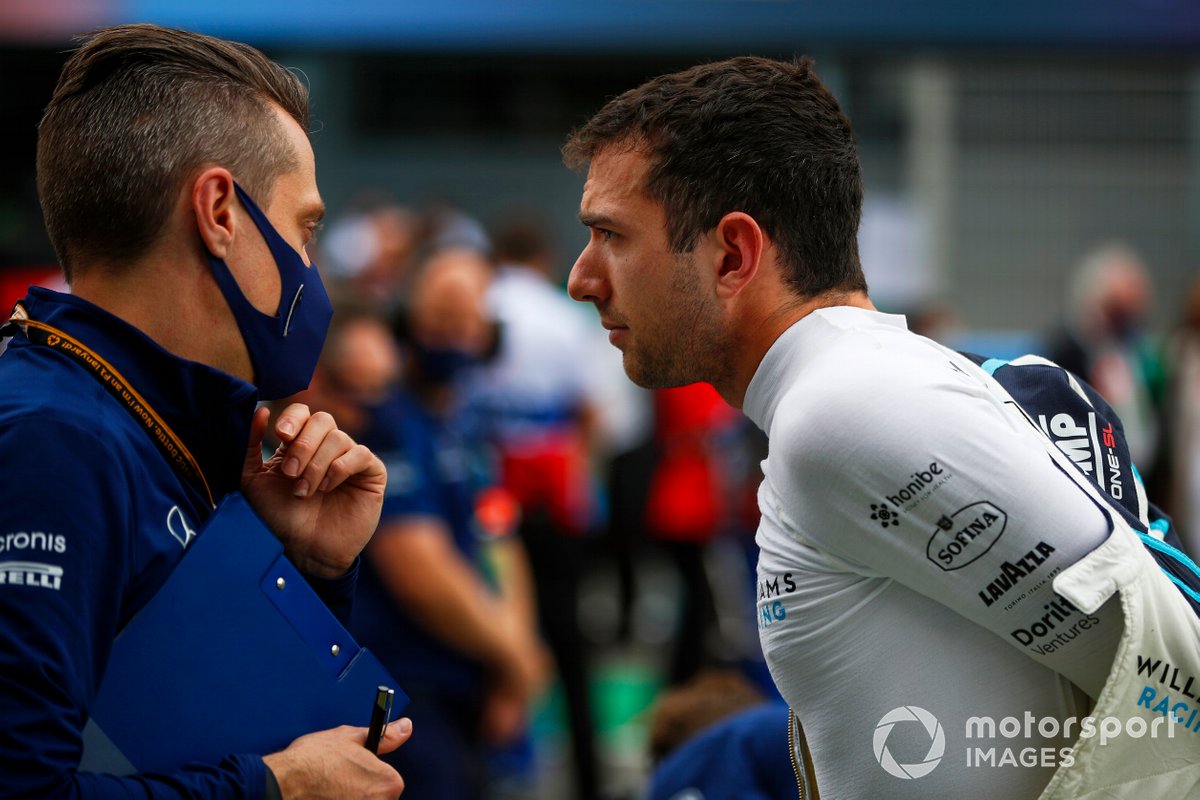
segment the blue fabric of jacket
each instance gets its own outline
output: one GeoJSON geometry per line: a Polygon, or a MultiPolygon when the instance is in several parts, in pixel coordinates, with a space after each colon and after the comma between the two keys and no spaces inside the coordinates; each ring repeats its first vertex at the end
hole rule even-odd
{"type": "MultiPolygon", "coordinates": [[[[18,330],[0,359],[0,778],[0,798],[261,798],[268,776],[260,754],[231,754],[218,764],[194,764],[171,774],[118,777],[78,772],[82,732],[117,633],[162,586],[213,509],[203,489],[185,479],[159,451],[144,426],[86,367],[54,348],[32,342],[18,330]]],[[[23,302],[29,318],[55,327],[86,345],[134,387],[191,452],[207,480],[215,501],[238,489],[256,398],[255,387],[221,371],[173,356],[135,328],[81,298],[34,288],[23,302]]],[[[347,604],[354,588],[351,581],[311,581],[328,604],[347,604]]]]}
{"type": "Polygon", "coordinates": [[[714,724],[683,744],[654,770],[647,795],[649,800],[773,800],[797,797],[798,784],[789,749],[789,707],[781,703],[768,703],[738,713],[714,724]]]}

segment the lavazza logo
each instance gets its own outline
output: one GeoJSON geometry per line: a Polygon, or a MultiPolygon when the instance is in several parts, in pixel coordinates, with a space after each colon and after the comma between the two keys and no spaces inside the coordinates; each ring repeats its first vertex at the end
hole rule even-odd
{"type": "MultiPolygon", "coordinates": [[[[978,592],[978,596],[984,605],[989,607],[1005,598],[1011,590],[1020,588],[1020,584],[1039,570],[1041,566],[1047,562],[1055,551],[1054,547],[1043,541],[1040,541],[1022,557],[1014,560],[1002,562],[998,571],[984,589],[978,592]]],[[[1041,582],[1033,585],[1025,584],[1026,590],[1007,603],[1004,608],[1008,610],[1057,575],[1060,569],[1056,568],[1047,573],[1041,582]]]]}

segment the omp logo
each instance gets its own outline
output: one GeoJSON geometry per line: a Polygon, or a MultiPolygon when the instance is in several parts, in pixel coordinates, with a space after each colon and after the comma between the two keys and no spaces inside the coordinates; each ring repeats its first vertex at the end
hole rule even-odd
{"type": "Polygon", "coordinates": [[[938,522],[938,529],[933,534],[927,546],[927,558],[945,571],[957,570],[973,562],[986,553],[1003,534],[1007,520],[1007,514],[989,501],[981,501],[964,507],[950,516],[943,516],[938,522]]]}
{"type": "Polygon", "coordinates": [[[1059,413],[1048,419],[1045,415],[1039,415],[1038,420],[1040,427],[1073,462],[1116,500],[1121,501],[1125,494],[1121,460],[1118,453],[1116,436],[1112,423],[1099,430],[1095,412],[1089,412],[1083,425],[1077,423],[1074,417],[1066,413],[1059,413]]]}
{"type": "Polygon", "coordinates": [[[177,506],[173,506],[168,513],[167,518],[167,527],[172,536],[178,540],[183,548],[186,548],[197,534],[189,525],[181,509],[177,506]]]}
{"type": "Polygon", "coordinates": [[[17,561],[0,562],[0,585],[17,585],[32,586],[59,591],[61,584],[61,580],[64,573],[63,568],[59,566],[33,562],[17,561]]]}
{"type": "Polygon", "coordinates": [[[925,709],[915,706],[902,706],[890,711],[882,717],[875,729],[873,739],[873,750],[876,758],[881,767],[890,774],[901,779],[915,779],[923,777],[932,772],[940,762],[945,752],[945,736],[944,731],[937,718],[925,709]],[[894,728],[902,723],[917,723],[922,726],[929,739],[930,744],[927,752],[922,760],[916,763],[902,764],[897,762],[887,745],[894,728]]]}
{"type": "Polygon", "coordinates": [[[1067,413],[1058,413],[1048,419],[1046,415],[1039,415],[1038,420],[1040,426],[1064,454],[1068,456],[1081,469],[1090,476],[1095,476],[1096,459],[1094,459],[1095,437],[1088,434],[1095,431],[1096,419],[1094,413],[1089,413],[1084,425],[1078,424],[1074,417],[1067,413]]]}

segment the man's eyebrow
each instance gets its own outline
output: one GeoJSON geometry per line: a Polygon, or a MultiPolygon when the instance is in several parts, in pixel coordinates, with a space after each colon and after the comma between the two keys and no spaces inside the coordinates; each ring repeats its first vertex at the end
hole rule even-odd
{"type": "Polygon", "coordinates": [[[613,225],[615,221],[612,217],[602,214],[590,213],[581,211],[579,215],[579,219],[582,224],[587,227],[608,227],[613,225]]]}

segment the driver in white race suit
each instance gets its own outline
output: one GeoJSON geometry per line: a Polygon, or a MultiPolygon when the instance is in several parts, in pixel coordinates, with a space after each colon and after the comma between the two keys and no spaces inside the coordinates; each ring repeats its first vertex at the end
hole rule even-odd
{"type": "Polygon", "coordinates": [[[633,381],[654,389],[705,380],[769,434],[770,447],[759,496],[758,626],[775,682],[794,711],[793,748],[802,796],[841,798],[1185,797],[1200,790],[1200,623],[1188,603],[1193,564],[1166,543],[1139,488],[1112,413],[1066,373],[1036,359],[1005,365],[959,355],[907,331],[903,318],[879,313],[868,297],[856,247],[863,188],[851,125],[807,62],[735,58],[655,79],[612,100],[570,138],[563,150],[568,166],[588,168],[579,217],[592,233],[569,278],[571,296],[594,304],[633,381]],[[1169,576],[1152,555],[1169,561],[1169,576]]]}

